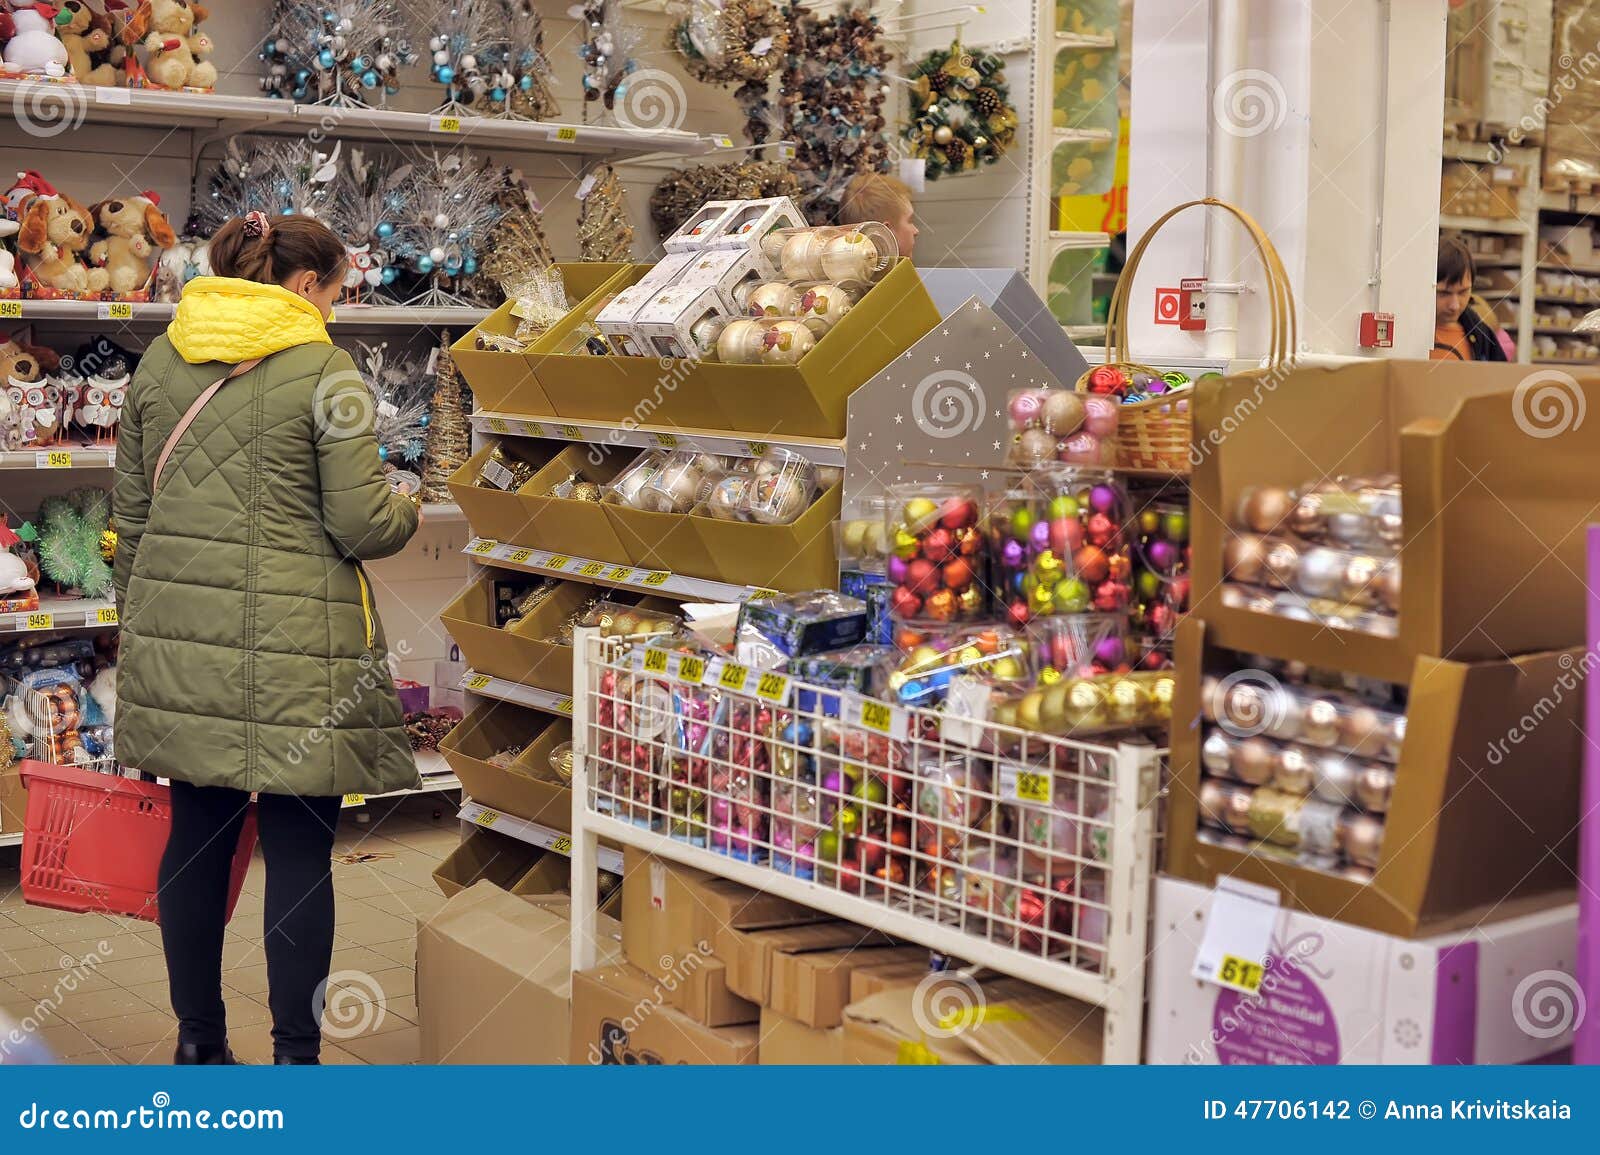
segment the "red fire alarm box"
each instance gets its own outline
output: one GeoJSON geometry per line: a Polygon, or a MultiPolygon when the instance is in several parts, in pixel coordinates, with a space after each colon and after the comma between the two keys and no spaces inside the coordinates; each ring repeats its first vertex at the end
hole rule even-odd
{"type": "Polygon", "coordinates": [[[1361,313],[1359,329],[1359,346],[1365,348],[1391,348],[1394,343],[1394,314],[1387,312],[1369,312],[1361,313]]]}
{"type": "Polygon", "coordinates": [[[1178,325],[1182,331],[1202,331],[1206,328],[1205,299],[1204,293],[1206,281],[1204,277],[1181,278],[1178,317],[1178,325]]]}

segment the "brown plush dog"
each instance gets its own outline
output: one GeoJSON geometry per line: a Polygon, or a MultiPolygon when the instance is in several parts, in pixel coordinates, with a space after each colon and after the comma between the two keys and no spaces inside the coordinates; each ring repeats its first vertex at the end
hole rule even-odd
{"type": "Polygon", "coordinates": [[[21,228],[17,236],[17,245],[35,279],[44,285],[65,292],[77,293],[102,291],[110,282],[106,269],[89,269],[79,255],[89,246],[94,222],[87,209],[62,193],[51,195],[34,194],[26,196],[19,205],[21,228]]]}
{"type": "Polygon", "coordinates": [[[0,383],[12,380],[27,382],[39,381],[46,374],[56,372],[60,364],[59,355],[53,350],[46,347],[19,342],[10,336],[6,336],[0,343],[0,383]]]}
{"type": "Polygon", "coordinates": [[[214,47],[209,35],[198,31],[198,25],[209,17],[208,9],[189,0],[141,0],[121,34],[129,48],[142,43],[148,56],[143,70],[156,84],[169,89],[193,88],[210,90],[216,84],[217,69],[205,59],[214,47]]]}
{"type": "Polygon", "coordinates": [[[66,0],[60,7],[72,18],[65,26],[58,23],[55,30],[68,52],[72,75],[78,82],[104,86],[118,84],[118,70],[108,60],[97,64],[93,57],[109,52],[112,46],[112,23],[109,16],[94,10],[83,0],[66,0]]]}
{"type": "Polygon", "coordinates": [[[160,250],[176,244],[177,238],[167,219],[159,208],[159,196],[148,191],[137,196],[111,199],[95,204],[91,210],[99,235],[90,247],[89,256],[91,265],[104,268],[109,276],[109,288],[117,294],[126,294],[144,288],[149,280],[154,259],[160,250]]]}

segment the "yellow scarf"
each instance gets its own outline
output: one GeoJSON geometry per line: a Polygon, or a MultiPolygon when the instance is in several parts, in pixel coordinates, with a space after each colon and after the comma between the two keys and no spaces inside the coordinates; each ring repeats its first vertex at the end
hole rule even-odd
{"type": "Polygon", "coordinates": [[[280,286],[227,277],[201,276],[187,282],[166,335],[187,363],[224,362],[237,363],[299,345],[313,343],[331,344],[323,319],[314,304],[280,286]]]}

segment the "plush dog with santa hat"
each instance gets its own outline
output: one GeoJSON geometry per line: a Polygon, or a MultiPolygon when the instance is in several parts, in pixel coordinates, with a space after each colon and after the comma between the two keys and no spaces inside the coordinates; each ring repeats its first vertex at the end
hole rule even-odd
{"type": "Polygon", "coordinates": [[[155,261],[160,251],[176,244],[177,238],[169,222],[159,207],[159,195],[147,190],[135,196],[110,198],[92,206],[90,211],[96,223],[96,238],[88,249],[91,266],[105,269],[109,278],[109,288],[121,297],[147,288],[155,261]]]}

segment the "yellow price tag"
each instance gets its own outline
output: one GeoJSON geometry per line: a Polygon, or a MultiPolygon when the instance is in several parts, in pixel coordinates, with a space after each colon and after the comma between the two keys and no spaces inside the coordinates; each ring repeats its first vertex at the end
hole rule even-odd
{"type": "Polygon", "coordinates": [[[896,1065],[942,1065],[942,1061],[924,1042],[918,1041],[904,1040],[899,1043],[896,1061],[896,1065]]]}
{"type": "Polygon", "coordinates": [[[486,555],[492,553],[497,547],[499,543],[490,539],[480,539],[472,544],[469,551],[478,555],[486,555]]]}
{"type": "Polygon", "coordinates": [[[559,854],[570,856],[572,846],[570,837],[564,835],[555,839],[551,846],[551,850],[559,854]]]}
{"type": "Polygon", "coordinates": [[[542,425],[538,423],[525,421],[523,424],[525,434],[529,436],[537,438],[544,437],[545,433],[542,425]]]}
{"type": "Polygon", "coordinates": [[[1027,1021],[1028,1015],[1005,1003],[964,1006],[943,1016],[937,1024],[942,1031],[955,1032],[984,1023],[1016,1022],[1027,1021]]]}
{"type": "Polygon", "coordinates": [[[534,552],[530,549],[515,549],[506,555],[506,560],[513,565],[520,565],[527,560],[534,552]]]}
{"type": "Polygon", "coordinates": [[[366,800],[365,794],[357,793],[348,793],[343,796],[342,807],[351,807],[363,805],[366,800]]]}
{"type": "Polygon", "coordinates": [[[577,427],[570,424],[559,426],[558,431],[561,437],[571,440],[582,440],[583,436],[582,431],[577,427]]]}
{"type": "Polygon", "coordinates": [[[733,148],[733,139],[726,135],[722,135],[715,138],[715,142],[719,148],[733,148]]]}
{"type": "Polygon", "coordinates": [[[1050,774],[1025,771],[1017,771],[1016,793],[1018,800],[1050,805],[1052,796],[1052,780],[1050,774]]]}
{"type": "Polygon", "coordinates": [[[606,576],[608,580],[620,582],[624,582],[628,579],[632,572],[631,568],[624,566],[613,566],[606,576]]]}
{"type": "Polygon", "coordinates": [[[654,673],[665,673],[668,666],[668,655],[666,651],[654,648],[648,648],[645,652],[643,663],[643,668],[647,671],[654,673]]]}
{"type": "Polygon", "coordinates": [[[575,142],[578,138],[578,128],[575,126],[559,126],[554,135],[554,139],[568,143],[575,142]]]}
{"type": "Polygon", "coordinates": [[[705,669],[705,660],[691,655],[684,655],[680,660],[678,675],[679,680],[689,684],[698,685],[702,683],[705,669]]]}
{"type": "Polygon", "coordinates": [[[603,572],[604,568],[602,563],[594,561],[589,561],[578,567],[577,572],[581,575],[591,577],[597,576],[603,572]]]}
{"type": "Polygon", "coordinates": [[[49,630],[53,628],[53,612],[32,612],[27,614],[25,621],[24,629],[28,631],[49,630]]]}
{"type": "Polygon", "coordinates": [[[66,450],[51,450],[36,454],[36,466],[43,468],[71,468],[73,461],[72,451],[66,450]]]}
{"type": "Polygon", "coordinates": [[[671,449],[676,448],[679,442],[677,436],[667,433],[658,433],[653,435],[656,444],[663,448],[671,449]]]}
{"type": "Polygon", "coordinates": [[[505,421],[499,418],[490,418],[487,423],[489,429],[493,433],[504,434],[509,432],[509,426],[505,421]]]}
{"type": "Polygon", "coordinates": [[[787,697],[788,685],[788,679],[782,675],[771,672],[766,672],[761,674],[758,680],[756,691],[757,697],[774,702],[780,702],[787,697]]]}
{"type": "Polygon", "coordinates": [[[753,457],[760,457],[765,455],[768,448],[767,443],[761,442],[747,442],[746,449],[749,455],[753,457]]]}
{"type": "Polygon", "coordinates": [[[565,568],[571,559],[564,555],[551,555],[545,564],[544,568],[556,570],[560,570],[565,568]]]}
{"type": "Polygon", "coordinates": [[[480,673],[475,673],[466,681],[463,688],[470,691],[480,691],[490,684],[492,678],[488,675],[480,673]]]}
{"type": "Polygon", "coordinates": [[[23,302],[19,300],[2,300],[0,304],[0,318],[16,319],[23,316],[23,302]]]}
{"type": "Polygon", "coordinates": [[[1259,988],[1264,976],[1263,965],[1226,954],[1222,958],[1215,980],[1224,985],[1249,993],[1255,993],[1259,988]]]}
{"type": "Polygon", "coordinates": [[[102,305],[99,315],[104,319],[117,320],[132,320],[134,313],[133,304],[126,302],[110,302],[102,305]]]}
{"type": "Polygon", "coordinates": [[[455,134],[461,132],[461,121],[458,116],[449,115],[437,117],[435,131],[442,133],[455,134]]]}
{"type": "Polygon", "coordinates": [[[566,697],[559,700],[554,707],[556,712],[570,716],[573,711],[573,701],[570,697],[566,697]]]}
{"type": "Polygon", "coordinates": [[[96,623],[102,625],[117,625],[119,622],[118,610],[114,607],[102,607],[96,610],[96,623]]]}
{"type": "Polygon", "coordinates": [[[743,691],[748,680],[750,671],[747,667],[733,663],[725,663],[719,676],[719,685],[726,689],[737,691],[743,691]]]}
{"type": "Polygon", "coordinates": [[[658,587],[664,584],[669,578],[671,574],[667,571],[652,571],[643,577],[642,584],[649,586],[654,586],[658,587]]]}
{"type": "Polygon", "coordinates": [[[774,598],[778,596],[778,591],[772,589],[756,587],[752,588],[750,596],[752,600],[761,600],[774,598]]]}
{"type": "Polygon", "coordinates": [[[861,707],[861,724],[870,729],[886,734],[890,731],[892,720],[892,711],[890,706],[886,703],[869,700],[863,700],[861,707]]]}
{"type": "Polygon", "coordinates": [[[481,810],[474,819],[475,824],[484,827],[490,827],[494,825],[501,815],[498,812],[490,810],[481,810]]]}

